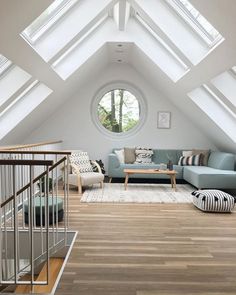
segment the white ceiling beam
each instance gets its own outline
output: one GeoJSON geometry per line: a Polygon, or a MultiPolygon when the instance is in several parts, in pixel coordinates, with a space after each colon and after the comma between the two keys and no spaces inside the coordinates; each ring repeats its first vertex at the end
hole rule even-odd
{"type": "MultiPolygon", "coordinates": [[[[118,32],[113,20],[108,17],[104,22],[93,31],[89,36],[89,38],[85,38],[82,42],[79,42],[75,44],[56,61],[51,65],[54,69],[63,80],[65,80],[76,71],[84,64],[107,42],[113,41],[117,39],[117,32],[118,32]]],[[[117,40],[124,41],[120,36],[117,40]]]]}
{"type": "Polygon", "coordinates": [[[116,23],[118,28],[120,31],[124,31],[126,27],[126,25],[130,16],[130,3],[129,3],[125,0],[121,0],[114,6],[113,10],[113,13],[114,19],[116,23]]]}

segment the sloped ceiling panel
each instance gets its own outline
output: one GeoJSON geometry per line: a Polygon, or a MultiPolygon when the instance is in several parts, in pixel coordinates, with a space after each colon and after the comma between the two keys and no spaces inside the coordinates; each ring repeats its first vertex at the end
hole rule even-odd
{"type": "MultiPolygon", "coordinates": [[[[236,41],[234,37],[236,34],[235,12],[236,8],[236,2],[233,0],[224,1],[218,0],[193,0],[192,2],[196,7],[222,34],[226,40],[214,51],[209,56],[196,66],[186,75],[175,84],[156,66],[150,58],[139,49],[137,49],[136,56],[132,55],[128,62],[149,79],[154,85],[158,84],[162,92],[180,108],[207,134],[220,146],[223,141],[222,147],[234,150],[236,145],[226,136],[222,132],[206,115],[197,108],[187,95],[187,93],[203,84],[234,65],[235,63],[236,41]],[[205,126],[209,127],[206,130],[205,126]]],[[[14,1],[2,0],[0,4],[0,36],[2,41],[0,45],[0,50],[3,54],[7,52],[10,59],[49,86],[54,92],[49,101],[48,106],[52,107],[64,101],[74,93],[79,84],[78,81],[83,80],[83,72],[78,69],[69,81],[63,82],[56,74],[22,39],[18,34],[43,11],[52,1],[40,1],[34,2],[27,0],[20,0],[14,1]],[[7,31],[2,28],[8,28],[7,31]]],[[[105,53],[99,61],[99,64],[107,65],[107,57],[105,53]]],[[[91,64],[86,62],[82,67],[85,72],[87,66],[91,68],[91,64]]],[[[95,61],[95,56],[100,54],[98,50],[94,56],[89,59],[95,61]]],[[[45,118],[43,112],[41,123],[45,118]]],[[[37,124],[40,125],[40,116],[37,124]]],[[[121,35],[118,32],[116,37],[121,35]]],[[[130,42],[131,40],[125,40],[130,42]]]]}

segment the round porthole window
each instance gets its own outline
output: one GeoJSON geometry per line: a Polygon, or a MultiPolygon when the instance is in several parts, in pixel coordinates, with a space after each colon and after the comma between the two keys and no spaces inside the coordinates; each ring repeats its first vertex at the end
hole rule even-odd
{"type": "Polygon", "coordinates": [[[119,136],[123,136],[128,135],[136,131],[140,127],[142,120],[143,122],[144,103],[139,93],[133,89],[130,89],[130,86],[118,84],[113,84],[106,87],[100,91],[95,100],[93,104],[92,112],[97,126],[104,132],[110,135],[119,136]]]}

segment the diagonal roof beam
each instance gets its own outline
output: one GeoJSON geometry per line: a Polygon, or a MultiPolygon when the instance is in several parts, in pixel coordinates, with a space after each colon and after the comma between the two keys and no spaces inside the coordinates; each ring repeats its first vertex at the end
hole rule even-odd
{"type": "Polygon", "coordinates": [[[117,26],[120,31],[124,31],[126,27],[126,25],[130,16],[130,3],[129,3],[125,0],[119,0],[119,2],[114,6],[113,10],[113,14],[115,22],[116,22],[117,26]]]}

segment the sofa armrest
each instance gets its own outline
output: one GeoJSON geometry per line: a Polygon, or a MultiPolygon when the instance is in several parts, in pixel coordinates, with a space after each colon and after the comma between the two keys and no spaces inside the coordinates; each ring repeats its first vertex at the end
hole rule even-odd
{"type": "Polygon", "coordinates": [[[230,153],[218,152],[211,152],[208,161],[208,166],[212,168],[224,170],[234,170],[235,162],[235,155],[230,153]]]}
{"type": "Polygon", "coordinates": [[[120,163],[118,157],[117,158],[116,154],[112,153],[108,155],[108,176],[112,175],[112,171],[115,169],[118,169],[120,167],[120,163]]]}

